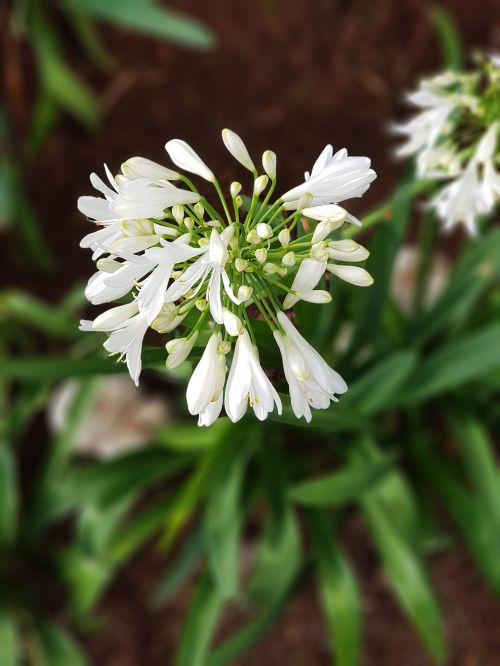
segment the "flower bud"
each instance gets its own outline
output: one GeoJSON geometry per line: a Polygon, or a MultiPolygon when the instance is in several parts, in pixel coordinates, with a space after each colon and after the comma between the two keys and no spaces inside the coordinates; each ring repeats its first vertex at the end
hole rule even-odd
{"type": "Polygon", "coordinates": [[[254,193],[257,197],[261,194],[268,184],[269,178],[267,175],[261,175],[256,178],[254,182],[254,193]]]}
{"type": "Polygon", "coordinates": [[[196,301],[195,305],[198,310],[202,312],[203,311],[205,311],[208,306],[208,302],[205,298],[201,298],[196,301]]]}
{"type": "Polygon", "coordinates": [[[282,264],[285,266],[290,267],[295,265],[296,261],[295,257],[295,253],[292,251],[290,251],[283,256],[282,260],[282,264]]]}
{"type": "Polygon", "coordinates": [[[210,220],[205,222],[206,226],[214,228],[217,228],[221,226],[221,222],[218,220],[210,220]]]}
{"type": "Polygon", "coordinates": [[[130,303],[114,307],[104,312],[96,318],[92,324],[92,330],[101,331],[109,331],[120,327],[124,322],[137,313],[138,309],[138,305],[134,300],[130,303]]]}
{"type": "Polygon", "coordinates": [[[227,355],[231,350],[231,342],[229,341],[222,341],[218,344],[217,349],[218,353],[225,355],[227,355]]]}
{"type": "Polygon", "coordinates": [[[172,272],[171,276],[173,280],[177,280],[182,275],[183,271],[181,270],[176,270],[172,272]]]}
{"type": "Polygon", "coordinates": [[[184,220],[184,224],[186,228],[190,231],[192,231],[194,227],[194,220],[190,217],[186,217],[184,220]]]}
{"type": "Polygon", "coordinates": [[[226,308],[223,308],[222,315],[223,319],[223,323],[226,330],[231,336],[236,336],[240,335],[243,331],[243,325],[239,317],[226,308]]]}
{"type": "Polygon", "coordinates": [[[247,234],[246,239],[250,244],[258,244],[262,241],[261,240],[256,230],[253,229],[247,234]]]}
{"type": "Polygon", "coordinates": [[[185,214],[184,207],[180,205],[174,205],[172,208],[172,214],[177,223],[180,224],[182,223],[185,214]]]}
{"type": "Polygon", "coordinates": [[[231,183],[230,190],[231,198],[236,198],[239,194],[241,192],[242,186],[240,182],[235,181],[231,183]]]}
{"type": "Polygon", "coordinates": [[[282,247],[286,248],[288,245],[290,241],[290,232],[288,228],[285,228],[280,231],[278,235],[278,239],[282,247]]]}
{"type": "Polygon", "coordinates": [[[235,267],[238,272],[242,272],[246,270],[248,266],[248,261],[239,257],[237,257],[234,263],[235,267]]]}
{"type": "Polygon", "coordinates": [[[198,244],[201,248],[202,247],[209,245],[209,238],[205,237],[203,237],[198,240],[198,244]]]}
{"type": "Polygon", "coordinates": [[[243,205],[243,201],[242,197],[238,195],[235,199],[235,204],[238,209],[243,205]]]}
{"type": "Polygon", "coordinates": [[[271,275],[276,273],[278,272],[278,268],[275,264],[271,263],[266,263],[263,268],[264,272],[271,275]]]}
{"type": "Polygon", "coordinates": [[[172,303],[165,303],[160,312],[156,318],[151,324],[151,328],[160,333],[166,333],[175,329],[182,321],[185,315],[180,313],[179,308],[172,303]]]}
{"type": "Polygon", "coordinates": [[[263,154],[262,158],[262,162],[264,170],[271,180],[275,180],[276,176],[276,160],[277,162],[276,154],[270,150],[266,150],[263,154]]]}
{"type": "Polygon", "coordinates": [[[227,149],[237,161],[250,171],[255,171],[255,167],[246,147],[240,136],[228,128],[222,130],[222,139],[227,149]]]}
{"type": "Polygon", "coordinates": [[[258,236],[262,239],[268,239],[272,237],[273,233],[272,227],[268,224],[264,223],[261,223],[257,224],[256,229],[258,236]]]}
{"type": "Polygon", "coordinates": [[[197,216],[201,219],[203,219],[205,212],[203,205],[199,202],[194,205],[194,211],[197,216]]]}
{"type": "Polygon", "coordinates": [[[334,264],[327,264],[327,270],[331,273],[344,280],[345,281],[357,286],[362,286],[364,287],[369,286],[373,283],[373,279],[369,273],[365,269],[355,266],[346,266],[334,264]]]}
{"type": "Polygon", "coordinates": [[[316,244],[312,245],[310,254],[311,258],[321,262],[328,260],[328,251],[326,246],[324,242],[316,243],[316,244]]]}
{"type": "Polygon", "coordinates": [[[172,369],[176,367],[186,360],[190,353],[198,336],[198,332],[194,332],[190,338],[178,338],[170,341],[166,344],[166,348],[168,355],[166,362],[167,369],[172,369]]]}
{"type": "Polygon", "coordinates": [[[304,192],[300,197],[298,201],[297,208],[297,210],[302,210],[309,207],[313,200],[313,195],[309,192],[304,192]]]}
{"type": "Polygon", "coordinates": [[[237,296],[242,302],[246,302],[250,299],[253,292],[253,288],[251,286],[245,285],[240,285],[239,290],[238,288],[237,296]]]}
{"type": "Polygon", "coordinates": [[[258,262],[262,264],[266,263],[267,257],[267,250],[264,248],[260,248],[255,251],[255,256],[258,262]]]}

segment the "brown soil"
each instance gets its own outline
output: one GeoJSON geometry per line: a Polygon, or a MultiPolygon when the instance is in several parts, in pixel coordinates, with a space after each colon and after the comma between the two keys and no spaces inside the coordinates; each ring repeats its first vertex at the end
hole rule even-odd
{"type": "MultiPolygon", "coordinates": [[[[102,130],[91,137],[68,118],[61,122],[30,169],[27,185],[57,263],[55,272],[38,275],[19,254],[14,233],[6,235],[1,271],[4,284],[21,287],[54,302],[73,284],[89,276],[92,269],[89,255],[77,247],[89,224],[75,210],[76,195],[91,192],[87,175],[105,161],[115,170],[127,156],[138,154],[165,161],[163,146],[167,138],[180,137],[190,141],[226,184],[239,172],[227,157],[218,135],[225,125],[241,133],[255,155],[270,147],[278,152],[280,184],[284,189],[295,184],[327,141],[372,158],[379,177],[363,200],[349,203],[354,213],[377,203],[389,194],[403,169],[389,158],[393,141],[386,131],[389,122],[404,111],[400,96],[424,73],[433,73],[440,65],[439,47],[425,15],[429,5],[421,0],[288,0],[263,0],[251,2],[178,0],[168,3],[205,21],[219,35],[219,47],[208,55],[187,51],[112,28],[103,32],[107,46],[120,64],[110,78],[96,73],[89,66],[78,64],[80,72],[98,88],[105,115],[102,130]]],[[[164,565],[148,550],[126,568],[102,603],[102,614],[109,619],[103,632],[84,640],[95,666],[153,666],[171,663],[187,594],[160,612],[153,612],[147,605],[148,594],[164,565]]],[[[466,555],[452,551],[431,560],[432,572],[444,609],[451,654],[449,663],[458,666],[500,665],[500,638],[496,629],[500,620],[500,606],[493,601],[466,555]]],[[[365,603],[365,635],[364,666],[423,666],[430,663],[390,595],[361,525],[356,524],[346,535],[347,546],[353,546],[365,603]]],[[[308,583],[265,639],[235,663],[240,665],[287,664],[318,666],[329,663],[327,640],[313,586],[308,583]]],[[[441,3],[452,11],[469,47],[492,48],[497,37],[493,18],[500,14],[499,0],[451,0],[441,3]]],[[[31,96],[30,88],[13,74],[15,98],[11,104],[16,128],[22,133],[31,96]]],[[[70,50],[72,61],[78,63],[77,54],[70,50]]]]}

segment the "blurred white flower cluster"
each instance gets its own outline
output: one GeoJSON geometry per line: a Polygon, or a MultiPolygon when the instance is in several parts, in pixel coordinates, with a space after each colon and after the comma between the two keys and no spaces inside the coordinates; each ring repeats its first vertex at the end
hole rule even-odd
{"type": "Polygon", "coordinates": [[[240,137],[228,129],[222,131],[223,142],[231,155],[253,175],[252,187],[245,207],[240,182],[232,182],[227,199],[212,171],[187,143],[177,139],[168,142],[165,147],[174,165],[211,183],[222,206],[217,211],[187,176],[136,156],[124,163],[116,177],[105,167],[108,184],[92,173],[91,182],[102,197],[84,196],[78,200],[78,208],[99,228],[85,237],[80,245],[91,249],[98,268],[86,287],[86,296],[93,305],[119,301],[117,305],[81,325],[83,330],[107,332],[104,349],[125,359],[133,381],[139,383],[142,342],[148,328],[174,335],[166,344],[168,368],[173,369],[187,359],[195,345],[204,349],[187,387],[187,402],[190,413],[198,416],[199,425],[211,425],[223,408],[232,421],[240,420],[250,406],[261,421],[274,409],[281,413],[281,399],[260,364],[255,320],[265,322],[271,329],[281,355],[295,415],[311,420],[311,408],[327,408],[348,386],[301,335],[284,312],[301,299],[314,303],[330,303],[331,292],[316,288],[325,273],[364,287],[372,283],[369,273],[355,264],[367,258],[368,251],[353,240],[332,239],[331,234],[345,223],[360,223],[337,203],[363,195],[376,176],[367,157],[349,156],[345,148],[334,153],[330,145],[323,150],[304,182],[271,201],[276,185],[276,155],[268,150],[263,155],[260,173],[240,137]],[[301,228],[297,223],[306,216],[310,221],[301,228]]]}
{"type": "Polygon", "coordinates": [[[497,55],[481,60],[476,70],[465,73],[446,72],[422,81],[418,89],[407,96],[408,101],[420,110],[408,122],[392,126],[395,132],[407,138],[395,153],[400,157],[415,156],[417,177],[425,179],[442,179],[444,183],[430,203],[447,230],[462,223],[471,235],[477,233],[477,220],[479,216],[491,213],[500,199],[500,174],[498,170],[500,158],[500,148],[498,138],[500,126],[500,60],[497,55]]]}

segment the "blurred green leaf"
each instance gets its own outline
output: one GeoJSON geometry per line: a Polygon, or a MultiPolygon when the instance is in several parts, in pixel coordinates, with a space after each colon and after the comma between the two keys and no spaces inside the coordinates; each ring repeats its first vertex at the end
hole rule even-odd
{"type": "Polygon", "coordinates": [[[216,628],[222,605],[222,601],[218,592],[218,588],[208,571],[202,577],[199,582],[189,609],[184,625],[175,662],[179,666],[206,666],[210,644],[216,628]]]}
{"type": "Polygon", "coordinates": [[[0,441],[0,546],[11,544],[15,536],[17,527],[18,495],[16,469],[10,448],[6,441],[0,441]]]}
{"type": "Polygon", "coordinates": [[[38,623],[37,630],[39,640],[38,643],[35,662],[37,666],[87,666],[87,660],[74,640],[63,630],[54,623],[45,620],[38,623]]]}
{"type": "Polygon", "coordinates": [[[199,22],[178,12],[158,6],[151,0],[143,0],[139,3],[135,0],[108,0],[104,3],[99,0],[62,0],[62,5],[67,8],[79,11],[97,18],[128,27],[134,30],[155,36],[177,44],[192,48],[207,49],[212,47],[215,42],[214,34],[199,22]]]}
{"type": "Polygon", "coordinates": [[[0,321],[13,318],[55,337],[59,336],[65,338],[74,339],[82,335],[74,318],[70,317],[56,306],[51,306],[32,296],[19,290],[11,290],[0,291],[0,321]]]}
{"type": "Polygon", "coordinates": [[[322,477],[304,481],[293,486],[289,490],[288,495],[291,500],[306,506],[332,506],[339,505],[356,500],[380,481],[393,467],[394,461],[391,457],[372,464],[346,466],[338,472],[322,477]]]}
{"type": "Polygon", "coordinates": [[[359,662],[361,647],[361,602],[355,577],[348,563],[341,552],[336,540],[332,527],[323,513],[310,511],[308,515],[315,554],[318,563],[320,590],[325,614],[335,656],[335,666],[356,666],[359,662]]]}
{"type": "Polygon", "coordinates": [[[384,408],[390,408],[395,397],[399,395],[400,388],[407,381],[417,365],[417,354],[411,350],[395,352],[366,371],[356,380],[351,384],[347,393],[342,399],[341,408],[348,409],[352,406],[359,414],[370,415],[384,408]]]}
{"type": "Polygon", "coordinates": [[[371,532],[381,556],[389,579],[398,597],[410,620],[421,636],[432,655],[439,660],[444,659],[445,649],[440,610],[420,554],[408,543],[403,534],[398,530],[378,499],[370,493],[366,493],[361,499],[361,504],[371,532]]]}
{"type": "Polygon", "coordinates": [[[196,528],[187,539],[176,556],[173,562],[169,564],[166,574],[158,583],[153,596],[153,602],[155,606],[159,606],[171,600],[192,573],[196,565],[199,561],[204,550],[204,544],[202,535],[200,529],[196,528]]]}
{"type": "Polygon", "coordinates": [[[221,451],[216,454],[220,462],[213,469],[207,491],[206,510],[204,521],[204,533],[210,567],[221,598],[226,599],[234,597],[238,591],[239,567],[239,536],[242,519],[241,495],[244,471],[251,451],[249,438],[235,442],[234,437],[225,437],[219,444],[221,451]]]}
{"type": "Polygon", "coordinates": [[[451,14],[443,8],[436,5],[429,10],[429,18],[435,29],[440,43],[444,64],[447,68],[457,71],[463,70],[463,49],[461,37],[456,23],[451,14]]]}
{"type": "Polygon", "coordinates": [[[21,663],[17,632],[13,618],[3,609],[0,609],[0,666],[17,666],[21,663]]]}
{"type": "Polygon", "coordinates": [[[319,431],[326,430],[329,432],[346,431],[357,431],[362,430],[365,424],[362,418],[356,413],[344,411],[341,405],[334,404],[324,410],[316,410],[310,423],[306,422],[305,419],[298,419],[291,408],[289,395],[280,392],[283,408],[281,416],[275,411],[269,413],[268,420],[272,422],[276,422],[282,425],[290,425],[300,428],[315,429],[319,431]]]}
{"type": "Polygon", "coordinates": [[[67,549],[57,557],[59,571],[69,590],[69,602],[72,612],[76,618],[85,617],[94,607],[111,577],[112,569],[109,564],[98,557],[85,553],[76,546],[67,549]]]}
{"type": "Polygon", "coordinates": [[[394,398],[395,404],[413,404],[422,401],[465,383],[478,379],[500,366],[500,325],[494,323],[461,339],[449,343],[443,348],[421,361],[409,381],[402,386],[398,396],[394,398]]]}
{"type": "Polygon", "coordinates": [[[155,439],[159,444],[171,450],[180,452],[187,451],[198,452],[213,447],[228,431],[234,427],[228,418],[221,417],[214,422],[209,428],[200,428],[196,423],[182,424],[170,424],[157,432],[155,439]]]}

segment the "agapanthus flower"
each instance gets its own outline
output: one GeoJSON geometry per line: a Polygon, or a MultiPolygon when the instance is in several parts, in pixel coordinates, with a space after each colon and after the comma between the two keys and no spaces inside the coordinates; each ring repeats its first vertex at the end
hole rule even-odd
{"type": "Polygon", "coordinates": [[[476,71],[461,74],[446,72],[421,82],[418,90],[408,95],[408,100],[421,110],[406,123],[393,126],[394,132],[406,136],[406,141],[396,151],[397,156],[415,156],[417,176],[424,179],[446,181],[431,200],[430,204],[447,230],[459,224],[463,225],[470,234],[476,233],[478,217],[491,213],[500,199],[500,175],[498,168],[500,153],[498,142],[500,97],[500,67],[495,56],[482,60],[476,71]]]}
{"type": "Polygon", "coordinates": [[[125,361],[134,383],[140,381],[142,344],[148,328],[170,337],[166,343],[166,367],[172,370],[193,356],[197,358],[186,392],[188,411],[197,416],[199,425],[208,426],[224,411],[232,421],[239,421],[250,408],[261,421],[271,412],[282,413],[282,400],[260,360],[256,319],[269,326],[282,357],[284,379],[289,385],[292,408],[296,416],[311,420],[311,409],[325,409],[348,389],[344,381],[321,357],[291,323],[293,306],[300,300],[324,305],[331,301],[329,282],[338,278],[365,287],[373,282],[367,271],[356,264],[365,260],[369,252],[355,241],[339,237],[341,226],[360,222],[338,203],[363,194],[376,176],[367,157],[349,157],[345,148],[335,152],[327,145],[302,183],[271,201],[276,185],[277,157],[273,151],[264,151],[261,174],[240,136],[226,128],[221,137],[230,154],[254,176],[247,207],[243,206],[243,185],[237,181],[231,183],[227,199],[212,170],[187,143],[176,138],[165,145],[174,165],[213,184],[221,209],[199,193],[189,177],[138,156],[125,162],[116,177],[105,167],[109,186],[93,173],[90,182],[104,197],[80,197],[78,207],[98,228],[83,239],[81,245],[92,250],[97,269],[86,287],[86,296],[92,304],[115,303],[92,321],[81,321],[82,330],[108,333],[104,348],[125,361]],[[201,347],[202,355],[193,353],[201,347]]]}

